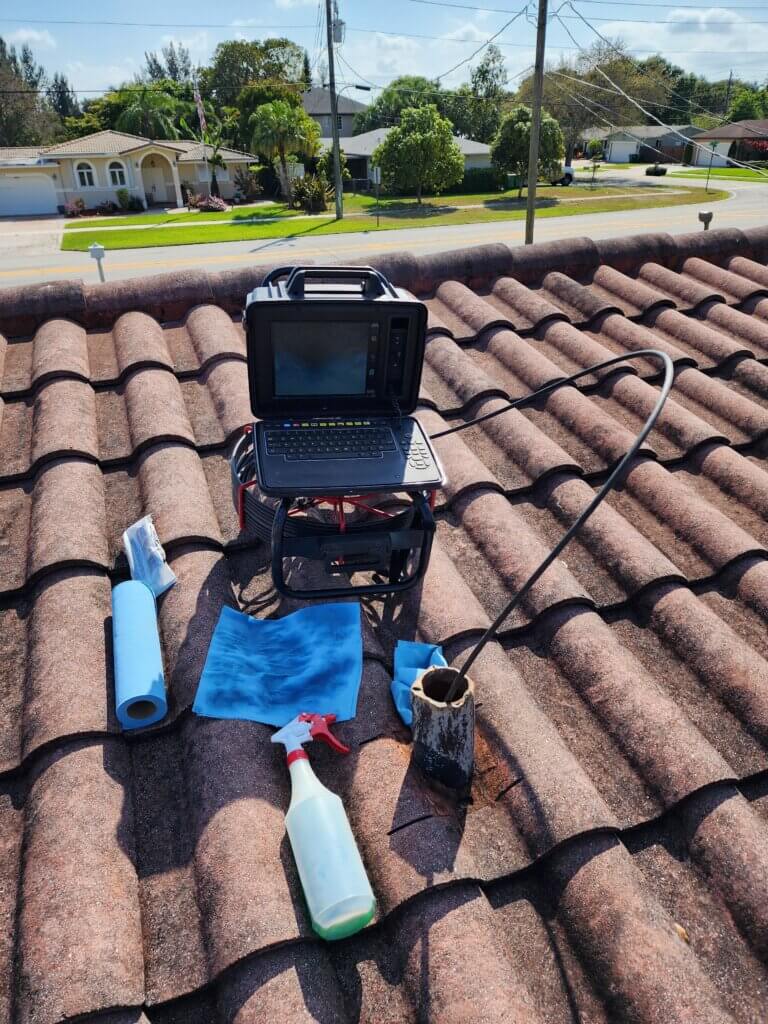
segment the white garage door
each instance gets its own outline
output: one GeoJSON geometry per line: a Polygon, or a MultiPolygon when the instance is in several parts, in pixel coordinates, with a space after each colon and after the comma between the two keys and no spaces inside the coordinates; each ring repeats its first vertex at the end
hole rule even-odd
{"type": "Polygon", "coordinates": [[[609,162],[620,163],[628,162],[629,156],[637,151],[637,143],[630,141],[615,141],[610,143],[608,158],[609,162]]]}
{"type": "Polygon", "coordinates": [[[15,216],[29,214],[48,214],[57,212],[57,200],[54,184],[50,175],[39,173],[28,173],[10,174],[0,174],[0,216],[15,216]]]}

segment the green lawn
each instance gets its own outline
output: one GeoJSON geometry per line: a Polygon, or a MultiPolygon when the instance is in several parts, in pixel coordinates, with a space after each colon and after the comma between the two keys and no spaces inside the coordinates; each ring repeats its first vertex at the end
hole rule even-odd
{"type": "MultiPolygon", "coordinates": [[[[220,242],[358,232],[374,233],[386,230],[525,219],[524,200],[509,199],[499,208],[495,198],[481,207],[461,208],[467,204],[455,203],[453,197],[444,197],[434,203],[425,202],[419,209],[413,201],[394,200],[382,210],[378,230],[374,212],[357,213],[337,223],[332,217],[298,217],[259,224],[223,223],[201,228],[159,227],[136,231],[99,231],[64,234],[61,249],[67,251],[86,251],[94,241],[102,242],[108,250],[220,242]]],[[[616,198],[598,194],[609,190],[585,190],[590,199],[576,203],[559,203],[543,193],[554,192],[561,201],[571,189],[543,189],[537,207],[537,217],[553,217],[694,204],[701,201],[702,192],[700,188],[682,186],[678,194],[668,194],[667,189],[659,189],[659,195],[616,198]]],[[[708,192],[708,202],[729,197],[726,191],[708,192]]],[[[363,210],[368,197],[357,197],[363,210]]],[[[347,211],[352,213],[355,205],[347,204],[347,211]]]]}
{"type": "MultiPolygon", "coordinates": [[[[301,211],[291,209],[284,203],[276,203],[255,207],[236,207],[224,212],[205,213],[191,212],[166,213],[161,211],[133,215],[75,219],[65,224],[65,230],[72,230],[101,227],[134,227],[152,225],[190,225],[223,221],[234,221],[238,222],[283,217],[301,216],[301,211]]],[[[515,190],[505,193],[499,192],[444,196],[440,197],[426,196],[423,202],[458,207],[483,203],[504,205],[517,202],[517,194],[515,190]]],[[[365,214],[376,208],[376,199],[374,195],[348,195],[344,197],[345,213],[350,214],[365,214]]],[[[411,209],[416,203],[412,196],[380,199],[380,209],[391,211],[411,209]]],[[[563,189],[545,185],[537,190],[540,198],[572,198],[583,185],[571,187],[570,195],[563,195],[563,189]]],[[[618,191],[615,187],[590,190],[592,196],[613,194],[618,191]]]]}
{"type": "MultiPolygon", "coordinates": [[[[759,172],[737,167],[738,168],[712,168],[710,178],[734,180],[756,181],[768,183],[768,170],[761,175],[759,172]]],[[[698,169],[668,171],[668,175],[672,174],[676,177],[702,179],[706,179],[708,172],[706,168],[696,168],[698,169]]]]}

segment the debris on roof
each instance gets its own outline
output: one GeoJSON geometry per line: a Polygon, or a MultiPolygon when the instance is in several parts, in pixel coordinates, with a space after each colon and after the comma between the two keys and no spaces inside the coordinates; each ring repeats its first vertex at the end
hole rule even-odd
{"type": "Polygon", "coordinates": [[[261,617],[294,609],[272,593],[264,548],[239,530],[230,492],[227,446],[251,417],[239,309],[266,270],[176,274],[96,286],[62,282],[0,290],[0,866],[0,1019],[45,1024],[76,1018],[123,1024],[247,1024],[258,1021],[468,1022],[639,1021],[756,1022],[768,1001],[768,797],[768,470],[768,228],[508,247],[500,244],[419,257],[397,252],[371,262],[428,303],[430,319],[420,418],[429,433],[612,355],[653,346],[669,353],[679,368],[672,396],[621,490],[611,495],[473,666],[477,705],[476,771],[471,804],[458,806],[427,790],[410,764],[410,746],[389,694],[394,641],[411,638],[441,645],[449,662],[456,661],[593,495],[655,401],[658,367],[638,362],[553,393],[538,406],[506,414],[435,442],[450,481],[437,504],[438,534],[425,584],[397,606],[371,605],[363,619],[364,668],[356,718],[335,728],[351,756],[315,752],[316,775],[342,797],[378,901],[378,918],[365,932],[330,945],[314,938],[283,831],[289,786],[281,755],[258,723],[197,718],[189,712],[213,629],[224,604],[261,617]],[[178,581],[157,604],[170,715],[162,724],[124,736],[114,715],[109,587],[128,576],[120,542],[125,527],[149,513],[178,581]]]}

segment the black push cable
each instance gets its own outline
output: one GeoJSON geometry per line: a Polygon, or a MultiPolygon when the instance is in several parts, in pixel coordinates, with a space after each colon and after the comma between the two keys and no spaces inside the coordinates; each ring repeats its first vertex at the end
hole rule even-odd
{"type": "Polygon", "coordinates": [[[588,506],[578,517],[559,541],[513,596],[491,624],[469,654],[446,694],[445,702],[450,703],[454,700],[469,669],[504,621],[571,541],[617,483],[626,466],[635,455],[654,426],[665,404],[674,380],[674,364],[667,353],[653,349],[645,349],[612,358],[542,387],[530,395],[511,403],[503,408],[432,436],[438,438],[460,429],[464,429],[526,403],[580,378],[625,361],[643,358],[657,358],[664,366],[664,377],[657,402],[631,446],[613,470],[588,506]]]}

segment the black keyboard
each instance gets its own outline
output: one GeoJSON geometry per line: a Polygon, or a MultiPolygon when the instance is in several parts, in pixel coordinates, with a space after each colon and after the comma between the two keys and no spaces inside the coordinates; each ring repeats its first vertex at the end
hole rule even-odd
{"type": "Polygon", "coordinates": [[[281,428],[265,428],[266,453],[273,456],[283,456],[289,461],[319,460],[323,459],[382,458],[384,452],[396,451],[395,441],[390,427],[356,424],[320,423],[310,425],[286,425],[281,428]]]}

